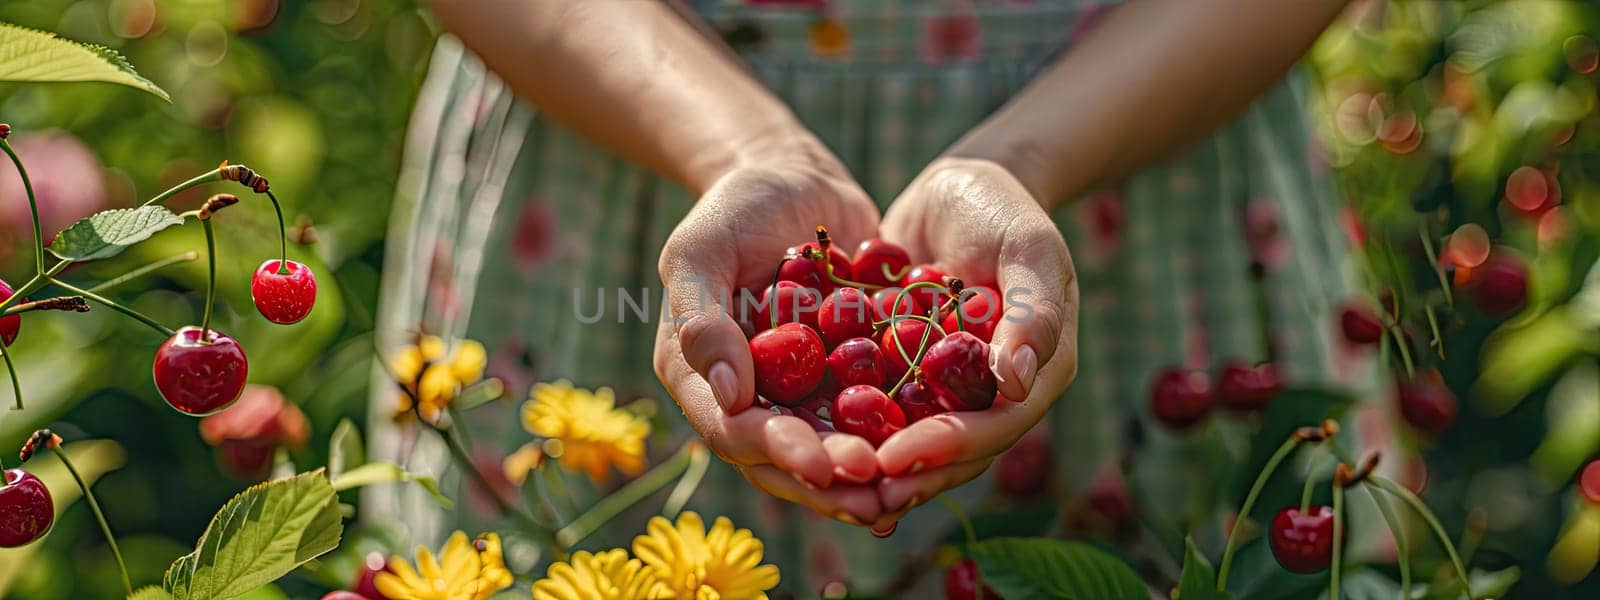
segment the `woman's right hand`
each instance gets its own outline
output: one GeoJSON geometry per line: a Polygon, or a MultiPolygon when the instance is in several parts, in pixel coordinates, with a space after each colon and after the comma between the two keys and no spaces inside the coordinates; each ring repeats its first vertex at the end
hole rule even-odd
{"type": "Polygon", "coordinates": [[[819,435],[803,420],[755,407],[755,375],[747,339],[739,323],[740,289],[761,290],[771,283],[776,266],[788,248],[815,238],[815,227],[825,224],[836,242],[850,247],[877,234],[878,209],[834,158],[812,140],[800,145],[806,151],[734,168],[717,179],[670,236],[662,251],[659,267],[670,312],[659,324],[654,357],[656,373],[696,431],[719,456],[737,467],[754,485],[771,495],[805,505],[826,516],[855,524],[873,523],[883,512],[875,488],[862,484],[878,475],[878,461],[870,444],[857,436],[842,434],[819,435]]]}

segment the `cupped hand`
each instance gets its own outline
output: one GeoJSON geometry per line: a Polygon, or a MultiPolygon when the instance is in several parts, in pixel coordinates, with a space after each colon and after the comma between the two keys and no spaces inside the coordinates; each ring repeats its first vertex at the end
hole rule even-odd
{"type": "Polygon", "coordinates": [[[886,530],[909,509],[981,474],[991,462],[1039,421],[1076,375],[1078,290],[1071,258],[1060,232],[1030,192],[1002,166],[987,160],[944,158],[927,167],[896,200],[884,218],[882,237],[905,248],[916,262],[931,263],[947,274],[961,276],[967,284],[997,284],[1007,307],[993,334],[989,357],[1002,398],[988,410],[946,413],[920,420],[887,439],[875,452],[884,476],[877,486],[886,514],[874,524],[874,530],[886,530]]]}
{"type": "Polygon", "coordinates": [[[876,490],[864,483],[877,475],[877,459],[866,440],[843,434],[818,435],[804,420],[755,407],[755,375],[747,339],[740,323],[740,289],[761,290],[771,283],[775,268],[787,248],[814,239],[817,225],[826,225],[834,241],[846,248],[877,234],[878,211],[864,192],[834,160],[795,160],[733,169],[715,182],[673,232],[662,250],[659,268],[667,292],[669,315],[659,324],[654,356],[656,372],[691,424],[719,456],[736,466],[759,489],[847,522],[870,523],[882,516],[876,490]]]}

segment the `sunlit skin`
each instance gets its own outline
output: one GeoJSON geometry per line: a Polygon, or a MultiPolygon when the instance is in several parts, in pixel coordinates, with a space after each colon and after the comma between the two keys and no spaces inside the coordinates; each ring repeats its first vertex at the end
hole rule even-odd
{"type": "Polygon", "coordinates": [[[675,4],[523,0],[479,2],[432,1],[440,20],[542,114],[685,187],[701,199],[663,247],[660,268],[677,321],[661,323],[656,342],[656,371],[697,432],[759,488],[828,515],[889,530],[915,497],[926,499],[974,477],[1042,417],[1076,374],[1077,289],[1069,253],[1047,212],[1098,182],[1113,181],[1171,153],[1229,120],[1281,77],[1346,3],[1342,0],[1272,3],[1236,0],[1209,3],[1141,2],[1119,6],[1016,96],[939,157],[897,198],[880,226],[876,208],[849,173],[781,101],[754,80],[706,24],[675,4]],[[731,306],[705,302],[674,284],[694,280],[725,289],[760,289],[771,283],[772,260],[825,223],[842,249],[876,236],[904,248],[912,259],[981,281],[1034,290],[1035,319],[998,324],[991,345],[1000,393],[1009,400],[990,410],[920,419],[877,449],[852,435],[819,436],[800,418],[744,409],[754,404],[756,379],[750,351],[731,306]],[[830,486],[834,466],[893,473],[873,486],[830,486]]]}

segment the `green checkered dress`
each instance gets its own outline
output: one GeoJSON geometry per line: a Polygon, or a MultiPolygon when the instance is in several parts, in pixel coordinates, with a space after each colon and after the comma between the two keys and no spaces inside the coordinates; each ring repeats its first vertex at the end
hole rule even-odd
{"type": "MultiPolygon", "coordinates": [[[[1278,363],[1295,381],[1364,380],[1365,363],[1335,347],[1331,312],[1350,291],[1336,197],[1302,112],[1304,85],[1294,79],[1261,98],[1249,112],[1166,163],[1067,205],[1054,216],[1072,249],[1081,283],[1080,375],[1047,422],[1054,440],[1057,490],[1070,497],[1124,453],[1134,437],[1166,476],[1208,478],[1207,469],[1181,467],[1188,457],[1214,455],[1227,422],[1182,439],[1146,425],[1146,388],[1155,369],[1180,364],[1212,370],[1225,359],[1264,360],[1264,328],[1278,363]]],[[[682,190],[540,118],[452,37],[441,38],[412,120],[384,274],[380,332],[395,344],[418,325],[447,337],[480,339],[491,352],[490,374],[506,381],[519,400],[533,381],[566,378],[586,387],[612,386],[621,398],[657,398],[659,434],[650,445],[659,456],[692,433],[657,381],[650,364],[655,325],[618,310],[615,290],[647,290],[645,312],[661,311],[656,257],[666,238],[695,200],[682,190]],[[586,322],[604,303],[603,319],[586,322]]],[[[1106,8],[1081,2],[1009,1],[946,3],[833,0],[827,6],[714,3],[701,13],[848,166],[869,193],[884,206],[938,153],[1010,97],[1106,8]]],[[[877,587],[887,582],[904,548],[921,548],[949,522],[940,508],[917,510],[904,525],[891,541],[876,540],[863,529],[835,524],[761,495],[720,462],[690,506],[707,514],[727,514],[768,542],[768,558],[784,569],[784,587],[809,597],[831,580],[877,587]]],[[[479,526],[472,510],[440,515],[424,497],[400,490],[369,494],[366,506],[381,514],[403,513],[418,540],[435,541],[451,528],[479,526]]],[[[388,425],[391,397],[381,394],[374,400],[375,452],[428,471],[446,462],[438,447],[388,425]]],[[[527,440],[509,406],[473,412],[476,449],[488,462],[527,440]]],[[[1141,508],[1206,516],[1216,501],[1152,493],[1141,508]]],[[[627,542],[644,521],[641,515],[585,543],[588,548],[627,542]]],[[[985,477],[954,492],[968,504],[982,503],[992,487],[985,477]]]]}

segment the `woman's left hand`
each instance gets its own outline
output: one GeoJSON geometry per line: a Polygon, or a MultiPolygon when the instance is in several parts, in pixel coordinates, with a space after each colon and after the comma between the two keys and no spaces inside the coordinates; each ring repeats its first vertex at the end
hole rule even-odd
{"type": "Polygon", "coordinates": [[[885,477],[877,485],[886,514],[872,528],[880,534],[890,529],[907,510],[981,474],[995,458],[1037,423],[1076,375],[1078,290],[1070,255],[1057,228],[1029,191],[1006,168],[987,160],[943,158],[928,167],[897,199],[884,218],[882,237],[905,248],[913,258],[974,283],[997,282],[1007,309],[995,330],[990,348],[990,362],[1003,397],[988,410],[946,413],[921,420],[894,434],[876,450],[885,477]]]}

